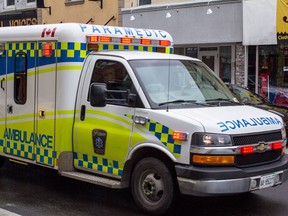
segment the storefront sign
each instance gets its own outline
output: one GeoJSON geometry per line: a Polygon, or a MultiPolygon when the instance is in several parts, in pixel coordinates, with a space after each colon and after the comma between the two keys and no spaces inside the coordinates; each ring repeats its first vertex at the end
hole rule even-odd
{"type": "Polygon", "coordinates": [[[277,0],[277,38],[277,43],[288,43],[288,0],[277,0]]]}
{"type": "Polygon", "coordinates": [[[31,25],[35,25],[38,23],[37,16],[37,11],[35,10],[29,10],[31,11],[27,11],[17,12],[13,13],[4,15],[0,15],[0,27],[9,26],[16,26],[31,25]]]}

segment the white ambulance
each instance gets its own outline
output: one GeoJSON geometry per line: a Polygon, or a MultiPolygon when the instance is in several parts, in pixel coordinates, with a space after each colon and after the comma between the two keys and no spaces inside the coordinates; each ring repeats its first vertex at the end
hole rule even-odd
{"type": "Polygon", "coordinates": [[[221,80],[206,66],[199,60],[183,56],[173,55],[173,42],[171,37],[166,31],[78,24],[71,23],[17,27],[0,27],[0,156],[2,165],[5,158],[23,163],[49,167],[58,171],[60,175],[112,188],[131,188],[133,198],[141,209],[151,214],[160,215],[169,210],[177,193],[196,195],[220,195],[242,193],[279,185],[288,180],[288,158],[285,152],[287,139],[282,119],[275,114],[252,107],[239,104],[221,80]]]}

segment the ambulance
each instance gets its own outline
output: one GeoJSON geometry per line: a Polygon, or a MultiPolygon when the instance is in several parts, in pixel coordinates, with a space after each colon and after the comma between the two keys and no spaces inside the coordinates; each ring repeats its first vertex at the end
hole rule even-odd
{"type": "Polygon", "coordinates": [[[115,189],[130,188],[132,196],[140,209],[150,214],[160,215],[170,210],[178,194],[205,196],[245,193],[280,185],[288,180],[288,158],[285,153],[287,138],[282,119],[273,113],[240,104],[233,96],[227,87],[207,66],[197,59],[173,54],[173,39],[167,31],[157,30],[69,23],[0,28],[0,155],[1,165],[7,160],[46,167],[56,170],[59,175],[115,189]]]}

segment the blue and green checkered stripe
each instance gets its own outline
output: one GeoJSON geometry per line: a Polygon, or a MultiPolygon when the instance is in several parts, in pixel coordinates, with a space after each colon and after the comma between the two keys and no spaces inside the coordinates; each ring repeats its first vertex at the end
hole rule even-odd
{"type": "MultiPolygon", "coordinates": [[[[157,52],[157,48],[159,47],[150,46],[132,45],[113,44],[98,44],[98,49],[99,51],[104,50],[129,50],[140,51],[157,52]]],[[[173,52],[173,48],[169,47],[165,48],[163,49],[165,49],[165,53],[169,53],[172,54],[173,52]]]]}
{"type": "MultiPolygon", "coordinates": [[[[177,158],[179,158],[181,155],[182,143],[183,142],[176,140],[173,139],[173,134],[174,130],[156,121],[149,119],[148,119],[146,124],[144,125],[144,129],[145,128],[151,132],[156,138],[162,142],[173,155],[177,158]]],[[[133,119],[134,117],[135,116],[129,115],[125,115],[129,118],[133,119]]]]}
{"type": "MultiPolygon", "coordinates": [[[[42,58],[36,63],[40,66],[51,64],[59,63],[64,62],[83,62],[89,51],[87,49],[87,44],[78,42],[51,42],[53,51],[53,57],[43,57],[41,47],[44,42],[39,42],[39,44],[35,42],[15,42],[11,43],[5,43],[5,49],[7,54],[8,60],[7,65],[8,63],[8,73],[14,73],[14,60],[15,54],[19,52],[23,52],[27,54],[28,65],[28,69],[35,67],[35,57],[42,58]]],[[[4,71],[7,69],[3,69],[4,71]]]]}
{"type": "Polygon", "coordinates": [[[179,158],[181,155],[181,150],[182,144],[181,146],[181,141],[175,141],[173,138],[173,132],[175,131],[166,126],[160,123],[150,119],[148,119],[147,123],[143,126],[147,129],[159,139],[175,157],[179,158]]]}
{"type": "Polygon", "coordinates": [[[53,150],[36,147],[36,154],[34,151],[34,146],[21,143],[14,142],[8,141],[6,142],[6,146],[4,146],[4,140],[0,140],[0,152],[6,153],[12,155],[28,159],[35,160],[39,163],[51,166],[54,166],[54,163],[57,158],[57,152],[53,150]]]}
{"type": "Polygon", "coordinates": [[[114,160],[110,160],[106,158],[96,157],[98,156],[93,156],[85,154],[81,154],[76,152],[74,152],[74,165],[77,167],[81,167],[87,169],[99,171],[106,173],[112,174],[114,175],[121,176],[123,172],[123,169],[119,167],[119,162],[114,160]]]}

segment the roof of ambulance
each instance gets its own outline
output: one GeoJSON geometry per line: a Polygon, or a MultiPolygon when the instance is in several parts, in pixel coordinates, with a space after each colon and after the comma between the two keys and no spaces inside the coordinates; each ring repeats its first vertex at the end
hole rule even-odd
{"type": "Polygon", "coordinates": [[[187,60],[201,61],[200,60],[186,56],[179,55],[173,54],[160,53],[156,52],[140,51],[99,51],[97,52],[92,52],[91,55],[99,55],[104,56],[102,55],[119,57],[126,59],[124,60],[148,59],[168,59],[172,60],[176,59],[187,60]]]}

